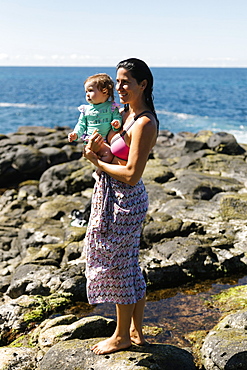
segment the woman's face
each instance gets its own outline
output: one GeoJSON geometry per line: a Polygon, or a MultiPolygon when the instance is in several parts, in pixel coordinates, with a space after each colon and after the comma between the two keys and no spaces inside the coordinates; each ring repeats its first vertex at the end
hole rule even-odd
{"type": "Polygon", "coordinates": [[[142,99],[143,95],[143,92],[145,88],[142,82],[138,84],[136,79],[132,77],[131,72],[123,68],[119,68],[117,71],[116,82],[116,89],[119,95],[120,101],[123,104],[130,104],[136,101],[137,100],[142,99]]]}

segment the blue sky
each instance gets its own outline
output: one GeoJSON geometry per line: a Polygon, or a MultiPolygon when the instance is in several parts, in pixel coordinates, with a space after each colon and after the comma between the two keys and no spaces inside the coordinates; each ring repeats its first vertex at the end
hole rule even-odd
{"type": "Polygon", "coordinates": [[[89,1],[67,0],[43,0],[39,2],[32,0],[0,0],[0,66],[17,65],[40,66],[115,66],[117,62],[127,57],[137,57],[145,60],[150,66],[221,67],[247,67],[247,24],[246,20],[247,8],[247,0],[126,0],[122,1],[110,0],[104,2],[100,0],[89,1]]]}

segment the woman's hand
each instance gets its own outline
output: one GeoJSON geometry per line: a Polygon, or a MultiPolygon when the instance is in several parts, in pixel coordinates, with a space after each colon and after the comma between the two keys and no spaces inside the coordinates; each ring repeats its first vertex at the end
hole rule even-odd
{"type": "Polygon", "coordinates": [[[86,147],[95,153],[97,153],[101,148],[104,143],[104,141],[103,137],[99,134],[97,129],[96,128],[90,137],[88,143],[86,147]]]}
{"type": "Polygon", "coordinates": [[[83,154],[86,159],[87,159],[97,166],[98,161],[98,157],[96,153],[90,149],[89,145],[87,144],[84,148],[83,154]]]}

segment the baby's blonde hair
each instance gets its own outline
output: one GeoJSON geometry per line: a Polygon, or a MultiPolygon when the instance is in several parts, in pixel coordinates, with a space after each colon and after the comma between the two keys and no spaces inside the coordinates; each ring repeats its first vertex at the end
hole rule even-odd
{"type": "Polygon", "coordinates": [[[88,82],[90,82],[95,83],[97,88],[100,91],[104,91],[102,90],[107,89],[108,94],[110,99],[113,101],[114,101],[114,83],[111,77],[105,73],[101,73],[97,74],[90,76],[85,80],[84,85],[88,82]]]}

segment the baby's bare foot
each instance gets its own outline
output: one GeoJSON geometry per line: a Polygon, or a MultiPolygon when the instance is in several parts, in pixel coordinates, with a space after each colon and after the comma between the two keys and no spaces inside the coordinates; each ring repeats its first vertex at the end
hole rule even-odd
{"type": "Polygon", "coordinates": [[[121,338],[109,337],[111,338],[109,338],[98,343],[94,345],[91,349],[95,354],[99,355],[103,354],[107,354],[115,352],[119,350],[125,349],[131,346],[131,341],[128,339],[125,340],[121,338]]]}

